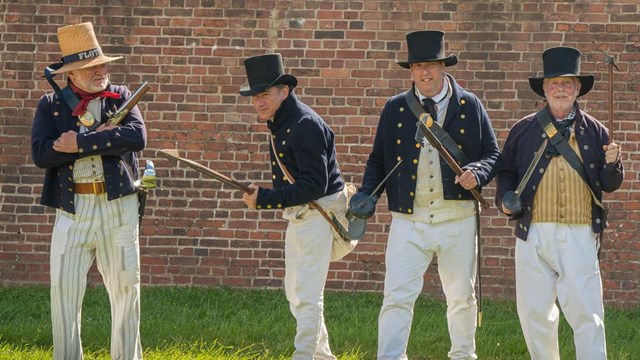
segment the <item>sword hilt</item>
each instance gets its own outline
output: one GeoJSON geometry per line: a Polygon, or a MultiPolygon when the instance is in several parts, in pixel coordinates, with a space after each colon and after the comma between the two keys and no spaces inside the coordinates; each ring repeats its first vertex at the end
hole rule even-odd
{"type": "Polygon", "coordinates": [[[142,186],[148,189],[151,188],[156,188],[157,186],[157,180],[155,168],[153,161],[149,160],[147,160],[141,182],[141,186],[142,186]]]}
{"type": "Polygon", "coordinates": [[[520,198],[517,192],[510,191],[504,194],[502,201],[504,208],[509,210],[514,214],[518,214],[523,210],[523,206],[520,198]]]}

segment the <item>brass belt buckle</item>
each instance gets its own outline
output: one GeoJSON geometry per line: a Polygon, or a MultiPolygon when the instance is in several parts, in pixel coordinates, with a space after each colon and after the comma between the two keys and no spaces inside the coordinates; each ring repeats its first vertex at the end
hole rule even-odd
{"type": "Polygon", "coordinates": [[[101,182],[102,181],[94,180],[92,183],[93,189],[93,193],[96,194],[101,194],[101,192],[98,192],[98,188],[97,184],[100,184],[101,182]]]}

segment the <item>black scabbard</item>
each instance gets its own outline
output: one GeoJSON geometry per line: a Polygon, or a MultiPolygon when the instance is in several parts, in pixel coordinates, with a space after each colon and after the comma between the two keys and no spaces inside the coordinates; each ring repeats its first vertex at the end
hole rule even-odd
{"type": "Polygon", "coordinates": [[[139,187],[141,188],[138,188],[138,199],[139,203],[138,208],[138,219],[139,223],[138,226],[140,230],[142,223],[142,221],[145,212],[147,195],[149,190],[143,187],[139,187]]]}
{"type": "Polygon", "coordinates": [[[482,253],[481,248],[482,244],[481,235],[480,212],[480,204],[476,199],[475,204],[475,214],[476,228],[477,250],[477,287],[478,291],[477,302],[478,307],[477,320],[478,327],[482,326],[483,313],[482,300],[482,271],[481,273],[482,265],[482,253]]]}

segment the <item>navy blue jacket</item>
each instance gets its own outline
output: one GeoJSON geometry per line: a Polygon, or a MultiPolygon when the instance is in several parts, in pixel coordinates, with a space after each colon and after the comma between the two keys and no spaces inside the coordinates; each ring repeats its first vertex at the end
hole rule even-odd
{"type": "MultiPolygon", "coordinates": [[[[405,99],[405,92],[388,99],[381,114],[372,150],[367,162],[362,186],[358,191],[370,194],[400,159],[404,159],[402,163],[376,194],[380,196],[385,189],[388,199],[389,210],[409,214],[413,213],[414,197],[416,187],[418,163],[421,145],[415,141],[417,119],[410,109],[405,99]]],[[[472,93],[465,90],[457,84],[451,75],[444,74],[449,78],[452,90],[444,122],[442,127],[459,146],[469,162],[462,167],[463,170],[472,170],[476,177],[480,188],[492,180],[501,162],[500,152],[490,120],[479,99],[472,93]]],[[[445,200],[470,200],[475,199],[472,194],[454,182],[456,174],[441,156],[440,163],[444,195],[445,200]]],[[[408,91],[414,92],[414,87],[408,91]]]]}
{"type": "MultiPolygon", "coordinates": [[[[71,154],[59,152],[53,149],[53,142],[70,129],[79,133],[80,125],[78,118],[71,115],[71,110],[62,99],[54,93],[48,93],[41,98],[37,107],[31,132],[31,141],[32,157],[35,165],[46,169],[40,204],[61,209],[75,214],[73,182],[73,167],[76,160],[88,156],[101,155],[103,164],[107,195],[110,200],[134,193],[136,190],[132,182],[138,179],[138,161],[135,152],[142,150],[146,144],[146,132],[142,116],[137,106],[133,108],[117,128],[109,131],[96,132],[92,131],[77,135],[77,139],[80,152],[71,154]]],[[[124,86],[109,85],[107,91],[122,94],[120,99],[102,99],[102,107],[101,122],[106,122],[107,118],[106,111],[120,106],[132,93],[124,86]]]]}
{"type": "Polygon", "coordinates": [[[308,106],[298,100],[294,93],[290,93],[276,112],[273,120],[267,123],[274,139],[277,155],[273,151],[269,145],[273,178],[273,189],[260,188],[257,199],[257,209],[279,209],[304,204],[342,190],[344,183],[341,177],[336,157],[334,133],[319,115],[308,106]],[[294,184],[289,183],[275,160],[276,155],[294,179],[294,184]]]}
{"type": "MultiPolygon", "coordinates": [[[[598,199],[602,201],[602,192],[612,192],[620,187],[624,175],[621,161],[611,164],[605,164],[605,151],[601,148],[609,142],[608,131],[599,121],[578,108],[575,120],[575,133],[581,156],[589,181],[589,185],[598,199]]],[[[511,128],[503,149],[503,166],[497,176],[496,206],[501,210],[504,195],[510,191],[515,191],[526,170],[533,159],[535,153],[546,137],[536,117],[536,112],[520,120],[511,128]]],[[[524,209],[524,214],[517,221],[515,233],[518,238],[526,241],[532,217],[532,205],[536,190],[551,159],[549,155],[544,155],[540,160],[520,196],[524,209]]],[[[592,202],[592,228],[595,233],[601,232],[603,228],[601,209],[592,202]]]]}

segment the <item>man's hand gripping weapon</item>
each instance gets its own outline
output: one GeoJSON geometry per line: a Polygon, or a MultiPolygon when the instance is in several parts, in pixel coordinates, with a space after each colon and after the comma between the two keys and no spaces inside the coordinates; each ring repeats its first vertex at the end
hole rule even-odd
{"type": "MultiPolygon", "coordinates": [[[[414,139],[419,143],[423,144],[423,138],[426,138],[429,143],[434,147],[439,154],[447,163],[457,176],[461,176],[464,172],[453,157],[425,124],[425,118],[429,116],[427,113],[423,113],[422,117],[416,124],[418,128],[414,139]]],[[[478,189],[474,188],[469,190],[481,206],[485,209],[489,208],[489,203],[483,198],[478,189]]]]}

